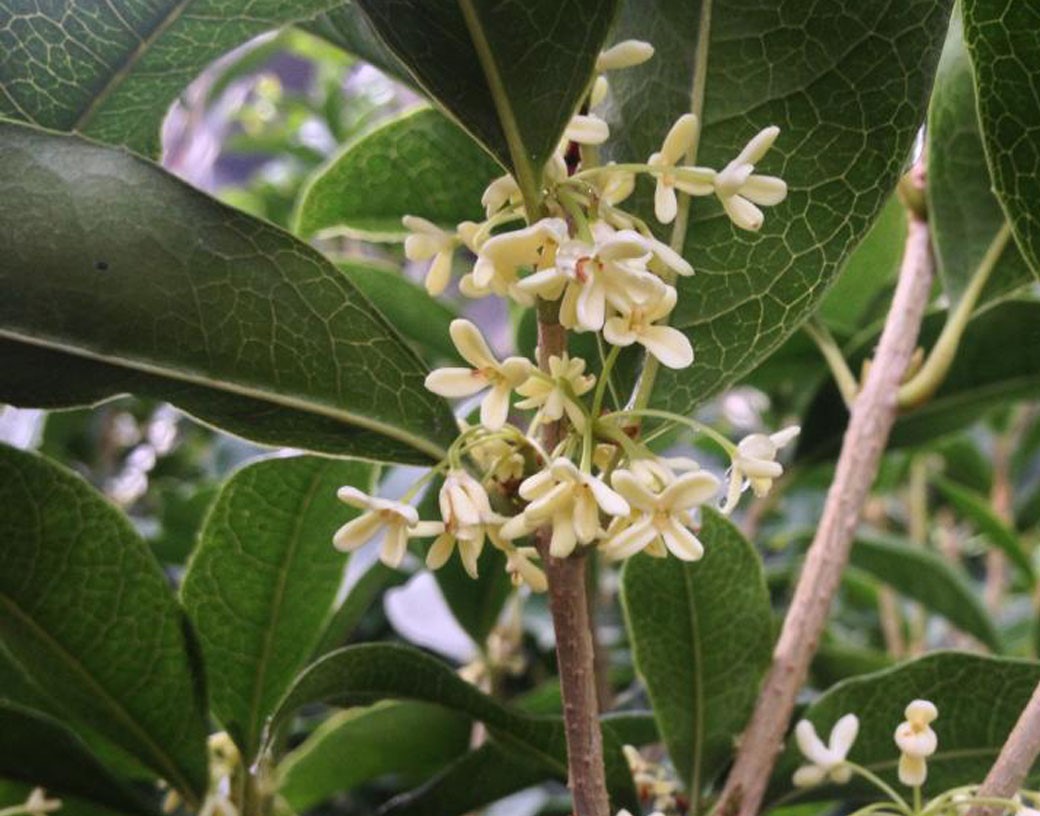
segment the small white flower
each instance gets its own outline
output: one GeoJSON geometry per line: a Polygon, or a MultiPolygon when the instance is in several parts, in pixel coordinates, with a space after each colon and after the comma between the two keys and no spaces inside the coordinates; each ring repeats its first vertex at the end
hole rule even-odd
{"type": "MultiPolygon", "coordinates": [[[[353,551],[361,547],[385,528],[386,534],[380,553],[380,560],[389,567],[398,567],[405,556],[408,539],[418,521],[418,514],[414,507],[405,503],[370,496],[351,486],[342,486],[337,492],[337,497],[346,504],[366,512],[339,528],[333,538],[333,545],[340,551],[353,551]]],[[[423,534],[417,530],[414,534],[423,534]]]]}
{"type": "Polygon", "coordinates": [[[506,483],[520,479],[524,469],[524,459],[514,443],[508,440],[499,438],[490,438],[477,441],[468,446],[469,453],[486,477],[500,483],[506,483]]]}
{"type": "Polygon", "coordinates": [[[715,192],[727,214],[735,225],[745,230],[756,231],[762,226],[764,215],[756,205],[771,206],[779,203],[787,197],[787,186],[783,180],[772,176],[754,175],[754,166],[765,154],[773,144],[779,134],[779,128],[773,126],[764,129],[751,139],[739,155],[714,177],[715,192]]]}
{"type": "Polygon", "coordinates": [[[609,516],[627,516],[631,510],[627,501],[598,478],[581,471],[568,459],[558,457],[548,468],[528,478],[520,485],[519,494],[530,503],[521,514],[511,519],[502,527],[501,534],[505,539],[514,539],[526,535],[546,523],[551,523],[552,531],[550,554],[559,559],[570,555],[578,543],[590,544],[600,532],[599,514],[601,510],[609,516]]]}
{"type": "Polygon", "coordinates": [[[636,176],[632,171],[619,170],[613,167],[611,162],[604,166],[594,177],[594,183],[600,202],[612,206],[622,203],[634,192],[636,176]]]}
{"type": "Polygon", "coordinates": [[[409,260],[417,262],[433,259],[425,279],[425,286],[430,296],[437,296],[443,293],[450,279],[454,251],[459,241],[456,235],[441,229],[428,220],[407,214],[402,219],[402,223],[410,232],[405,241],[404,247],[406,256],[409,260]]]}
{"type": "Polygon", "coordinates": [[[510,357],[501,362],[495,358],[479,330],[472,322],[460,318],[451,322],[449,331],[453,341],[460,354],[474,368],[447,367],[434,370],[426,378],[425,385],[427,389],[441,396],[456,398],[470,396],[490,388],[481,405],[481,422],[488,430],[498,430],[505,422],[509,408],[509,397],[511,390],[527,379],[533,364],[525,358],[510,357]]]}
{"type": "Polygon", "coordinates": [[[517,403],[517,407],[526,410],[540,408],[544,419],[551,421],[559,420],[565,412],[573,425],[580,430],[584,427],[584,416],[579,405],[575,403],[571,396],[581,396],[591,390],[595,383],[595,376],[584,374],[586,361],[580,358],[572,358],[565,352],[560,356],[552,355],[549,359],[549,375],[532,370],[530,378],[516,388],[516,393],[527,398],[517,403]]]}
{"type": "Polygon", "coordinates": [[[844,764],[847,756],[858,733],[859,725],[858,718],[853,714],[846,714],[837,721],[831,731],[827,746],[820,740],[812,723],[807,720],[800,720],[795,729],[795,737],[800,750],[810,763],[797,769],[793,776],[793,784],[798,787],[808,787],[817,785],[827,780],[840,784],[848,782],[851,777],[851,769],[844,764]]]}
{"type": "Polygon", "coordinates": [[[48,798],[45,791],[42,787],[34,787],[22,807],[24,812],[30,816],[39,816],[59,810],[63,805],[62,800],[55,798],[48,798]]]}
{"type": "Polygon", "coordinates": [[[563,138],[565,141],[588,145],[598,145],[606,142],[609,137],[609,127],[605,121],[593,114],[576,114],[569,122],[564,132],[563,138]]]}
{"type": "Polygon", "coordinates": [[[613,345],[624,346],[639,343],[665,366],[675,369],[685,368],[692,364],[694,355],[689,339],[682,332],[666,325],[658,325],[656,321],[666,318],[674,308],[677,296],[674,288],[665,286],[659,298],[647,306],[633,306],[621,314],[606,320],[603,329],[604,340],[613,345]]]}
{"type": "Polygon", "coordinates": [[[420,522],[416,529],[424,526],[423,534],[437,535],[427,554],[426,564],[429,569],[436,570],[442,567],[449,559],[453,550],[457,549],[464,568],[471,578],[478,578],[478,563],[486,538],[500,548],[505,547],[498,534],[500,527],[507,519],[492,511],[480,484],[463,472],[461,477],[450,483],[452,476],[447,477],[439,497],[443,522],[420,522]]]}
{"type": "Polygon", "coordinates": [[[481,203],[485,208],[486,216],[490,218],[508,204],[519,205],[522,201],[521,191],[514,177],[509,173],[492,181],[485,190],[481,199],[481,203]]]}
{"type": "Polygon", "coordinates": [[[627,525],[606,541],[602,548],[610,559],[620,560],[631,556],[660,540],[671,553],[681,560],[695,561],[703,557],[703,546],[692,530],[693,523],[691,512],[712,499],[718,492],[719,480],[709,472],[695,471],[676,477],[668,471],[653,468],[655,482],[660,475],[671,480],[657,492],[650,488],[642,476],[630,470],[616,470],[612,478],[612,485],[631,506],[633,513],[627,525]]]}
{"type": "Polygon", "coordinates": [[[898,768],[899,779],[904,784],[910,786],[920,786],[925,782],[927,775],[926,758],[937,750],[937,737],[930,725],[938,716],[938,711],[935,705],[929,701],[919,699],[911,702],[904,711],[906,720],[897,727],[894,736],[895,741],[901,752],[898,768]]]}
{"type": "Polygon", "coordinates": [[[548,589],[548,583],[544,571],[530,560],[538,555],[534,547],[509,547],[505,549],[507,557],[506,571],[509,575],[514,586],[528,585],[533,592],[542,593],[548,589]]]}
{"type": "Polygon", "coordinates": [[[791,426],[771,435],[753,434],[746,437],[739,443],[731,466],[729,486],[722,512],[729,513],[735,507],[744,488],[746,480],[757,497],[762,497],[768,494],[774,480],[782,476],[783,468],[776,460],[777,452],[793,440],[800,433],[799,426],[791,426]]]}
{"type": "Polygon", "coordinates": [[[622,69],[636,66],[645,62],[652,58],[654,54],[654,47],[649,42],[633,39],[629,39],[620,42],[601,52],[596,60],[595,71],[601,73],[606,71],[622,69]]]}
{"type": "Polygon", "coordinates": [[[471,273],[463,279],[468,290],[478,293],[492,292],[501,296],[507,295],[516,283],[518,268],[539,265],[547,267],[552,265],[557,247],[568,238],[567,222],[557,218],[545,218],[525,228],[496,235],[487,239],[480,247],[477,261],[471,273]]]}
{"type": "Polygon", "coordinates": [[[660,151],[652,155],[647,162],[652,168],[657,181],[655,192],[655,214],[660,223],[667,224],[674,220],[678,212],[677,189],[690,195],[710,195],[713,191],[714,172],[706,168],[690,167],[678,168],[678,164],[682,161],[696,140],[699,126],[697,117],[693,114],[683,114],[673,125],[666,136],[660,151]]]}

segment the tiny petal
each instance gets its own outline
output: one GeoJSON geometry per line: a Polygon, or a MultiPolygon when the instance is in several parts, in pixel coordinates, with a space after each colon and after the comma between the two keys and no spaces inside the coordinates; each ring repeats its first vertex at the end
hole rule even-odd
{"type": "Polygon", "coordinates": [[[651,59],[654,54],[654,48],[649,42],[633,39],[629,39],[618,43],[603,51],[598,56],[595,67],[597,72],[627,68],[641,64],[651,59]]]}
{"type": "Polygon", "coordinates": [[[900,782],[905,785],[915,787],[922,785],[925,781],[927,777],[927,767],[926,760],[922,757],[903,753],[900,757],[898,767],[898,774],[900,782]]]}
{"type": "Polygon", "coordinates": [[[676,194],[672,187],[663,183],[659,180],[655,189],[655,216],[660,223],[665,224],[669,224],[676,218],[678,210],[678,204],[676,194]]]}
{"type": "Polygon", "coordinates": [[[375,512],[367,512],[340,527],[333,537],[333,544],[336,549],[348,552],[358,549],[374,537],[384,525],[383,520],[375,512]]]}
{"type": "Polygon", "coordinates": [[[807,720],[802,720],[795,726],[795,739],[802,754],[814,764],[828,768],[834,758],[831,752],[818,736],[813,724],[807,720]]]}
{"type": "Polygon", "coordinates": [[[770,206],[778,204],[787,198],[787,184],[781,179],[773,176],[751,175],[741,188],[741,194],[754,203],[765,206],[770,206]]]}
{"type": "Polygon", "coordinates": [[[488,387],[488,380],[478,372],[471,369],[456,367],[445,367],[430,372],[425,379],[425,388],[431,392],[447,398],[459,398],[473,395],[488,387]]]}
{"type": "Polygon", "coordinates": [[[826,772],[816,765],[805,765],[798,768],[792,776],[792,782],[795,787],[805,788],[815,786],[820,784],[825,780],[826,772]]]}
{"type": "Polygon", "coordinates": [[[722,199],[723,207],[735,226],[748,231],[758,231],[764,222],[764,215],[759,208],[746,199],[739,195],[734,195],[722,199]]]}
{"type": "Polygon", "coordinates": [[[437,537],[427,553],[426,562],[427,567],[431,570],[436,570],[442,567],[449,559],[453,549],[454,543],[453,535],[446,532],[437,537]]]}
{"type": "Polygon", "coordinates": [[[679,117],[669,131],[663,143],[660,153],[666,164],[676,165],[685,155],[692,145],[697,135],[699,126],[697,117],[692,112],[679,117]]]}
{"type": "Polygon", "coordinates": [[[460,318],[452,321],[449,327],[449,332],[453,342],[462,357],[476,369],[496,367],[497,362],[481,333],[473,322],[460,318]]]}
{"type": "Polygon", "coordinates": [[[683,333],[671,327],[656,325],[647,327],[639,336],[639,342],[655,357],[664,365],[673,369],[682,369],[691,365],[694,358],[694,352],[689,340],[683,333]]]}
{"type": "Polygon", "coordinates": [[[834,753],[844,757],[848,754],[858,734],[859,726],[859,721],[856,715],[849,713],[839,719],[832,729],[829,738],[829,748],[834,753]]]}

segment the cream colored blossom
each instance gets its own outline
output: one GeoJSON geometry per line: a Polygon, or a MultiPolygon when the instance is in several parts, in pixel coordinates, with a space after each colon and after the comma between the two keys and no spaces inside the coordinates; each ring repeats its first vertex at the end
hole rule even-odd
{"type": "Polygon", "coordinates": [[[63,805],[62,800],[58,798],[49,798],[42,787],[34,787],[22,806],[23,812],[32,816],[41,816],[59,810],[63,805]]]}
{"type": "MultiPolygon", "coordinates": [[[[672,479],[658,490],[651,489],[645,478],[630,470],[619,469],[612,475],[612,485],[631,507],[632,515],[627,526],[605,541],[601,550],[610,558],[618,560],[627,558],[645,549],[658,540],[678,559],[694,562],[703,556],[703,546],[692,529],[694,525],[692,511],[711,500],[718,492],[719,480],[711,474],[703,471],[692,471],[672,479]]],[[[673,475],[668,471],[665,479],[673,475]]]]}
{"type": "Polygon", "coordinates": [[[548,587],[547,579],[543,570],[533,562],[532,558],[537,557],[537,551],[532,547],[508,547],[504,549],[507,558],[506,565],[506,571],[509,575],[514,586],[527,585],[533,592],[542,593],[546,591],[548,587]]]}
{"type": "Polygon", "coordinates": [[[551,524],[552,533],[550,552],[553,557],[562,558],[569,556],[578,544],[590,544],[600,532],[600,510],[610,516],[627,516],[631,510],[626,500],[598,478],[581,471],[568,459],[558,457],[549,467],[525,480],[519,487],[520,496],[529,502],[523,512],[506,523],[500,532],[505,539],[514,539],[526,535],[546,523],[551,524]]]}
{"type": "Polygon", "coordinates": [[[669,326],[656,323],[668,316],[674,308],[677,296],[674,288],[666,286],[657,300],[646,306],[635,306],[605,321],[603,329],[604,340],[614,345],[623,346],[639,343],[665,366],[675,369],[687,368],[693,361],[693,350],[689,340],[683,333],[669,326]]]}
{"type": "Polygon", "coordinates": [[[601,52],[596,60],[595,71],[599,73],[611,70],[617,70],[636,66],[646,62],[654,56],[654,48],[649,42],[633,39],[629,39],[617,43],[601,52]]]}
{"type": "Polygon", "coordinates": [[[452,340],[461,355],[473,368],[447,367],[434,370],[427,377],[425,383],[427,389],[441,396],[456,398],[470,396],[490,388],[481,405],[481,422],[488,430],[496,430],[502,427],[508,414],[510,392],[528,377],[533,366],[526,358],[510,357],[501,362],[495,358],[479,330],[471,321],[459,318],[451,322],[449,329],[452,340]]]}
{"type": "Polygon", "coordinates": [[[810,762],[798,768],[793,775],[793,784],[798,787],[808,787],[817,785],[827,780],[840,784],[848,782],[851,777],[851,769],[845,764],[846,758],[858,734],[859,720],[854,714],[846,714],[837,721],[830,732],[828,744],[824,744],[817,734],[812,723],[807,720],[800,720],[795,729],[795,738],[801,752],[810,762]]]}
{"type": "Polygon", "coordinates": [[[783,468],[775,459],[779,450],[788,444],[800,433],[799,426],[792,426],[767,436],[763,434],[753,434],[746,437],[738,444],[736,453],[733,458],[727,495],[722,511],[729,514],[736,505],[746,481],[758,498],[768,494],[774,480],[782,476],[783,468]]]}
{"type": "Polygon", "coordinates": [[[416,216],[407,215],[402,218],[402,223],[410,232],[405,241],[404,247],[406,256],[409,260],[417,262],[433,259],[425,279],[425,286],[430,296],[438,296],[446,289],[451,277],[453,253],[460,240],[455,234],[444,230],[427,220],[416,216]]]}
{"type": "Polygon", "coordinates": [[[522,476],[524,469],[524,458],[512,441],[500,438],[479,439],[468,447],[469,453],[486,477],[501,483],[507,483],[518,479],[522,476]]]}
{"type": "Polygon", "coordinates": [[[563,137],[564,141],[590,145],[598,145],[606,142],[609,137],[609,127],[603,119],[591,114],[576,114],[569,122],[565,129],[563,137]]]}
{"type": "Polygon", "coordinates": [[[518,184],[512,174],[506,174],[492,181],[485,190],[480,201],[485,208],[486,217],[490,218],[508,204],[516,206],[522,203],[522,195],[518,184]]]}
{"type": "Polygon", "coordinates": [[[707,168],[685,167],[680,170],[678,166],[697,139],[699,124],[695,114],[684,114],[673,125],[666,136],[660,151],[651,155],[647,162],[657,180],[655,192],[655,215],[662,224],[671,223],[677,215],[678,205],[676,190],[692,195],[710,195],[713,191],[714,172],[707,168]]]}
{"type": "Polygon", "coordinates": [[[926,758],[937,750],[937,737],[930,724],[938,717],[938,709],[930,701],[919,699],[911,702],[905,709],[906,720],[897,727],[894,736],[895,741],[901,752],[898,768],[899,779],[904,784],[910,786],[920,786],[925,782],[927,775],[926,758]]]}
{"type": "Polygon", "coordinates": [[[751,139],[739,155],[714,177],[715,192],[727,214],[735,225],[745,230],[756,231],[762,226],[764,215],[757,205],[772,206],[784,200],[787,194],[787,186],[783,180],[772,176],[754,175],[754,167],[771,147],[779,134],[779,128],[773,126],[764,129],[751,139]]]}
{"type": "Polygon", "coordinates": [[[518,270],[523,267],[551,266],[554,260],[557,247],[568,238],[567,222],[557,218],[545,218],[527,227],[490,237],[480,247],[477,260],[471,273],[463,278],[462,292],[470,297],[490,293],[505,296],[510,294],[518,279],[518,270]]]}
{"type": "Polygon", "coordinates": [[[518,394],[527,398],[517,403],[517,407],[525,410],[540,409],[545,420],[553,421],[558,420],[566,413],[572,424],[580,430],[584,427],[584,415],[579,404],[575,402],[574,397],[580,397],[592,389],[595,383],[595,376],[584,374],[586,361],[580,358],[572,358],[565,352],[560,356],[550,355],[548,376],[544,373],[532,370],[530,377],[515,389],[518,394]]]}
{"type": "Polygon", "coordinates": [[[418,521],[418,515],[414,507],[406,503],[370,496],[351,486],[342,486],[337,492],[337,497],[346,504],[364,511],[361,515],[339,528],[333,538],[333,544],[338,550],[350,552],[358,549],[382,531],[386,533],[380,554],[380,560],[389,567],[398,567],[405,556],[408,539],[418,521]]]}

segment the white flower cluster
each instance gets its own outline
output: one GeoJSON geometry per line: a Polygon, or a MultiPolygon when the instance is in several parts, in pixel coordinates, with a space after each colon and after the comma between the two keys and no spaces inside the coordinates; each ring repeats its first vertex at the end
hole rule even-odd
{"type": "MultiPolygon", "coordinates": [[[[695,271],[676,249],[658,240],[646,222],[620,207],[633,193],[640,173],[655,183],[655,215],[662,224],[673,222],[679,210],[678,194],[716,197],[736,227],[757,231],[764,221],[760,207],[781,202],[788,191],[782,179],[754,174],[754,167],[778,137],[775,126],[761,131],[721,171],[691,164],[700,129],[694,114],[680,116],[646,164],[598,165],[595,148],[610,138],[608,123],[591,112],[610,92],[603,72],[634,66],[653,56],[650,44],[626,40],[601,53],[585,107],[567,126],[561,145],[543,170],[538,202],[510,174],[492,181],[482,197],[486,220],[460,224],[451,232],[417,216],[405,216],[405,256],[414,261],[431,261],[425,284],[432,296],[442,294],[452,281],[454,254],[463,246],[477,258],[458,282],[459,291],[469,298],[505,297],[522,307],[549,307],[568,332],[595,333],[604,351],[598,378],[589,372],[589,361],[561,352],[546,359],[544,369],[522,356],[497,357],[474,322],[457,318],[449,331],[464,365],[440,368],[427,375],[428,390],[454,400],[480,396],[479,426],[464,428],[440,467],[439,521],[421,521],[410,503],[373,497],[349,486],[339,490],[340,499],[363,512],[336,532],[334,543],[340,550],[354,550],[381,532],[386,533],[380,557],[391,566],[403,561],[409,538],[434,538],[425,559],[432,570],[444,564],[456,550],[466,571],[476,577],[479,558],[487,542],[506,554],[507,569],[515,582],[541,592],[547,586],[536,549],[523,543],[538,528],[552,528],[548,554],[563,559],[580,547],[596,546],[609,559],[623,559],[641,552],[693,561],[703,556],[696,512],[719,495],[722,481],[693,462],[659,459],[633,432],[642,417],[638,409],[624,410],[616,397],[613,414],[603,410],[612,370],[622,347],[637,345],[662,365],[676,370],[691,366],[695,354],[687,335],[667,324],[679,298],[674,281],[695,271]],[[562,420],[562,441],[552,450],[541,449],[535,430],[562,420]],[[525,428],[510,423],[510,406],[534,413],[525,428]]],[[[737,445],[713,435],[733,459],[723,510],[730,512],[747,487],[762,496],[782,472],[776,452],[799,432],[794,427],[772,435],[754,434],[737,445]]]]}

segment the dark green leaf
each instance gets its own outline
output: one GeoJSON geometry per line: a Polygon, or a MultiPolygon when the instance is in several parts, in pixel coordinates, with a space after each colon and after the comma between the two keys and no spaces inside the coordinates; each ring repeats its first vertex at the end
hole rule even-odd
{"type": "MultiPolygon", "coordinates": [[[[389,774],[399,774],[414,780],[427,776],[467,751],[471,728],[468,718],[435,705],[413,702],[390,702],[339,713],[322,723],[308,739],[285,758],[279,766],[279,792],[296,812],[303,813],[341,791],[347,791],[367,781],[389,774]]],[[[439,809],[428,812],[445,813],[439,809]]]]}
{"type": "Polygon", "coordinates": [[[844,645],[839,642],[825,641],[820,646],[813,657],[811,668],[811,675],[814,687],[826,688],[848,678],[877,671],[891,666],[895,661],[884,652],[844,645]]]}
{"type": "MultiPolygon", "coordinates": [[[[958,786],[982,781],[1040,678],[1040,667],[1036,663],[944,651],[874,674],[850,679],[829,690],[808,708],[803,716],[815,724],[818,733],[826,735],[837,720],[846,713],[855,713],[860,719],[860,731],[848,757],[905,791],[895,780],[899,753],[891,735],[904,718],[905,705],[917,698],[929,699],[938,707],[939,717],[932,726],[938,737],[938,751],[928,758],[928,774],[924,789],[926,796],[958,786]]],[[[772,779],[769,798],[773,804],[793,798],[791,774],[803,761],[791,739],[772,779]]],[[[828,787],[809,790],[801,795],[817,799],[837,794],[844,799],[867,791],[876,796],[876,790],[858,783],[839,789],[828,787]]]]}
{"type": "MultiPolygon", "coordinates": [[[[512,750],[554,769],[558,778],[566,778],[566,742],[562,721],[558,718],[536,718],[506,706],[481,692],[458,676],[445,664],[412,648],[386,644],[364,644],[335,651],[315,662],[302,673],[279,706],[271,722],[268,741],[272,739],[288,716],[303,704],[323,701],[345,705],[370,703],[387,698],[407,699],[437,704],[483,722],[497,739],[512,750]]],[[[617,741],[609,730],[604,731],[604,745],[608,786],[616,809],[636,806],[631,776],[617,741]]]]}
{"type": "Polygon", "coordinates": [[[408,578],[408,573],[388,567],[377,560],[350,588],[346,598],[333,615],[325,629],[320,643],[313,656],[317,657],[344,645],[356,628],[365,614],[386,589],[403,584],[408,578]]]}
{"type": "Polygon", "coordinates": [[[975,71],[979,118],[995,191],[1009,218],[1013,234],[1024,257],[1036,275],[1040,278],[1040,88],[1035,67],[1040,63],[1040,9],[1033,3],[1008,0],[963,0],[965,35],[975,71]]]}
{"type": "Polygon", "coordinates": [[[1032,276],[1013,242],[1007,239],[1005,214],[993,192],[979,125],[971,65],[964,44],[960,14],[955,12],[937,73],[928,119],[928,183],[926,187],[929,217],[939,272],[948,298],[953,304],[959,300],[984,257],[997,240],[1005,245],[986,289],[986,299],[1014,289],[1031,280],[1032,276]]]}
{"type": "Polygon", "coordinates": [[[293,3],[259,0],[245,9],[233,0],[205,4],[191,0],[122,0],[119,4],[65,3],[41,5],[31,0],[3,0],[0,4],[0,54],[0,116],[19,119],[57,130],[79,132],[105,142],[126,146],[147,156],[159,154],[161,122],[173,100],[209,63],[246,40],[298,18],[310,16],[337,4],[332,0],[305,0],[293,3]]]}
{"type": "Polygon", "coordinates": [[[425,90],[504,165],[512,169],[521,185],[540,185],[541,168],[556,147],[591,80],[594,63],[613,18],[617,0],[532,0],[521,4],[491,0],[459,0],[455,2],[429,2],[425,0],[357,0],[377,32],[425,90]]]}
{"type": "Polygon", "coordinates": [[[331,544],[335,529],[359,513],[337,501],[336,489],[349,484],[366,491],[371,487],[372,467],[359,462],[298,457],[260,461],[237,472],[224,486],[206,520],[182,586],[183,603],[196,626],[210,676],[210,700],[214,712],[246,757],[254,757],[265,721],[296,676],[311,659],[333,611],[346,560],[331,544]]]}
{"type": "Polygon", "coordinates": [[[189,801],[198,802],[207,787],[205,736],[207,727],[201,670],[192,652],[196,648],[186,618],[178,605],[157,562],[126,519],[80,478],[35,455],[0,446],[0,522],[5,546],[0,552],[0,636],[7,652],[45,694],[59,701],[74,722],[81,722],[131,753],[181,791],[189,801]]]}
{"type": "MultiPolygon", "coordinates": [[[[938,392],[924,405],[901,414],[895,423],[889,442],[889,448],[921,445],[974,422],[987,408],[1040,394],[1040,356],[1035,352],[1040,345],[1040,303],[1028,301],[1007,301],[993,305],[974,317],[961,340],[952,368],[938,392]]],[[[798,445],[797,458],[814,458],[836,453],[849,416],[833,382],[828,382],[818,392],[807,411],[798,445]]],[[[934,344],[944,325],[945,311],[928,315],[923,323],[919,343],[925,350],[934,344]]],[[[846,355],[855,372],[876,346],[877,332],[859,339],[846,355]]]]}
{"type": "MultiPolygon", "coordinates": [[[[631,0],[624,4],[616,37],[647,39],[658,49],[651,62],[610,76],[613,90],[611,158],[642,162],[656,150],[672,122],[692,108],[704,124],[695,163],[722,169],[762,127],[779,125],[780,138],[758,167],[761,173],[781,176],[789,185],[788,199],[768,212],[759,234],[736,230],[713,198],[697,198],[691,204],[689,233],[679,237],[697,274],[681,282],[679,302],[671,322],[689,334],[697,357],[691,369],[661,372],[657,401],[681,413],[737,379],[782,342],[816,308],[845,257],[865,235],[891,193],[922,122],[951,3],[932,0],[901,0],[886,4],[837,2],[764,5],[754,0],[719,3],[680,0],[631,0]]],[[[650,185],[644,185],[641,202],[648,213],[650,185]]]]}
{"type": "Polygon", "coordinates": [[[0,703],[0,778],[13,779],[44,787],[49,794],[74,795],[129,813],[153,814],[156,810],[128,786],[127,782],[114,776],[75,735],[51,717],[6,703],[0,703]]]}
{"type": "Polygon", "coordinates": [[[964,632],[972,635],[995,652],[1002,650],[998,634],[979,597],[979,593],[968,581],[965,575],[936,553],[911,545],[908,541],[857,538],[851,551],[850,564],[870,574],[893,588],[908,598],[918,601],[927,609],[941,615],[964,632]]]}
{"type": "Polygon", "coordinates": [[[428,463],[455,434],[455,422],[447,406],[424,390],[422,363],[348,279],[315,251],[275,227],[214,202],[144,160],[70,136],[58,136],[13,123],[0,123],[0,195],[7,204],[0,214],[0,365],[5,373],[0,400],[49,407],[94,401],[129,390],[172,401],[202,420],[259,441],[327,452],[428,463]]]}
{"type": "Polygon", "coordinates": [[[1003,551],[1010,561],[1017,569],[1030,587],[1035,586],[1037,579],[1035,568],[1030,557],[1023,548],[1023,544],[1013,529],[1003,522],[995,513],[988,498],[970,489],[943,478],[935,478],[934,483],[946,499],[951,503],[961,516],[972,522],[993,546],[1003,551]]]}
{"type": "Polygon", "coordinates": [[[700,535],[706,553],[701,561],[688,564],[671,557],[662,559],[640,556],[625,562],[621,595],[636,666],[647,686],[657,723],[672,761],[694,800],[706,784],[720,772],[733,753],[733,735],[741,731],[751,713],[761,677],[768,663],[772,634],[772,614],[760,560],[754,549],[731,523],[713,511],[706,511],[700,535]]]}
{"type": "Polygon", "coordinates": [[[481,197],[487,184],[502,172],[499,167],[466,133],[436,110],[421,108],[390,121],[343,148],[311,176],[299,197],[292,231],[305,237],[324,230],[335,229],[377,238],[392,238],[406,235],[401,218],[406,215],[419,216],[453,231],[460,221],[484,219],[481,197]]]}

